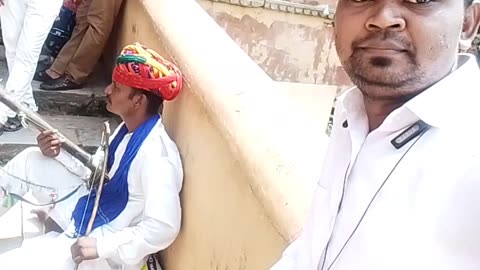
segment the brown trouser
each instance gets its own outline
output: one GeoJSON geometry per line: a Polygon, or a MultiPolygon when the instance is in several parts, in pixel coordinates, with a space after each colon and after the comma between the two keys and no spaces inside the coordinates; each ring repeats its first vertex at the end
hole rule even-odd
{"type": "Polygon", "coordinates": [[[60,75],[66,74],[72,78],[74,82],[83,84],[93,70],[101,55],[111,32],[116,18],[123,0],[80,0],[82,1],[78,8],[76,15],[76,24],[70,39],[61,50],[50,68],[50,70],[60,75]]]}

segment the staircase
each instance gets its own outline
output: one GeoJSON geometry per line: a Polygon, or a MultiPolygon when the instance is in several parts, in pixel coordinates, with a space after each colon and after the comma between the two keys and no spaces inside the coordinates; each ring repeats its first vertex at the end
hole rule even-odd
{"type": "MultiPolygon", "coordinates": [[[[46,121],[57,129],[68,138],[88,151],[93,151],[99,143],[101,138],[102,124],[104,121],[109,120],[113,129],[118,122],[105,108],[104,90],[108,83],[105,75],[98,69],[83,89],[66,91],[44,91],[39,89],[40,82],[33,81],[33,89],[35,98],[39,107],[39,114],[43,116],[46,121]]],[[[15,155],[27,147],[36,145],[36,138],[38,131],[34,129],[23,129],[13,133],[5,132],[0,138],[0,165],[4,165],[15,155]]],[[[4,47],[0,46],[0,77],[4,80],[0,83],[5,84],[8,74],[4,51],[4,47]]]]}

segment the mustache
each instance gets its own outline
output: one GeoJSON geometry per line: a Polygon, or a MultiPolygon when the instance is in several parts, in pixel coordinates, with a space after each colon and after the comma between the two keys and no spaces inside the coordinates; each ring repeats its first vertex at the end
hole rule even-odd
{"type": "Polygon", "coordinates": [[[406,51],[413,53],[415,50],[415,48],[410,40],[404,36],[397,32],[391,31],[379,31],[377,32],[372,32],[367,36],[356,40],[352,42],[352,50],[356,51],[354,50],[364,47],[368,47],[373,44],[381,44],[387,42],[392,43],[406,51]]]}

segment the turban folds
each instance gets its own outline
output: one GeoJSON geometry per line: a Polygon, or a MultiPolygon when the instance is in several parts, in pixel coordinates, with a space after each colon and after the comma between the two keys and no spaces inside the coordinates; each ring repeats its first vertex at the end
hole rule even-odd
{"type": "Polygon", "coordinates": [[[175,65],[161,57],[158,53],[138,43],[135,43],[124,48],[116,60],[116,65],[114,69],[112,77],[113,81],[128,86],[149,91],[161,97],[165,100],[173,100],[179,93],[182,87],[182,75],[180,71],[175,65]]]}

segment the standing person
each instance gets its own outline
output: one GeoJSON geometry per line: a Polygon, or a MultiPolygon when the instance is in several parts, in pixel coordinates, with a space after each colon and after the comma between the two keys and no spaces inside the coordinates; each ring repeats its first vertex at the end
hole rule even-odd
{"type": "MultiPolygon", "coordinates": [[[[2,33],[9,75],[6,85],[6,90],[9,95],[16,100],[27,105],[33,110],[38,110],[33,96],[32,81],[42,47],[53,24],[62,6],[63,0],[0,0],[0,13],[2,28],[2,33]]],[[[4,106],[0,104],[0,135],[5,131],[18,131],[22,126],[16,117],[15,113],[4,106]]]]}
{"type": "Polygon", "coordinates": [[[339,0],[336,10],[335,31],[336,48],[342,64],[355,86],[338,98],[329,148],[308,221],[299,238],[288,247],[283,256],[271,269],[276,270],[427,270],[475,270],[480,269],[480,127],[478,120],[480,113],[480,71],[474,57],[468,54],[458,54],[459,45],[468,46],[477,33],[480,22],[480,5],[471,0],[339,0]]]}
{"type": "MultiPolygon", "coordinates": [[[[0,266],[4,269],[26,270],[31,269],[72,270],[77,263],[80,270],[108,270],[113,269],[138,270],[142,268],[148,256],[166,248],[174,241],[179,232],[181,224],[181,207],[179,193],[183,184],[183,167],[178,149],[165,130],[159,110],[164,100],[174,100],[182,87],[182,74],[174,65],[160,57],[157,53],[138,44],[126,46],[117,60],[117,64],[113,72],[113,83],[106,88],[107,110],[120,116],[123,121],[113,134],[107,164],[109,181],[103,188],[97,213],[95,217],[91,234],[86,235],[87,225],[92,218],[97,189],[88,191],[84,184],[92,172],[72,156],[60,148],[61,143],[53,131],[42,132],[38,137],[38,147],[28,148],[12,159],[0,173],[0,188],[21,197],[30,190],[39,202],[50,202],[52,193],[58,198],[52,209],[48,209],[48,215],[65,231],[60,234],[54,232],[24,241],[22,247],[0,255],[0,266]]],[[[47,214],[41,214],[43,221],[47,214]]]]}
{"type": "MultiPolygon", "coordinates": [[[[70,38],[74,28],[75,28],[75,19],[76,11],[81,0],[64,0],[63,5],[61,8],[58,18],[54,23],[44,44],[42,50],[40,60],[37,66],[36,73],[39,71],[43,71],[49,67],[50,67],[53,62],[60,51],[65,44],[70,38]]],[[[36,77],[34,75],[34,80],[36,77]]]]}
{"type": "Polygon", "coordinates": [[[51,67],[47,70],[37,72],[35,79],[43,82],[40,86],[41,89],[48,90],[66,90],[82,88],[89,75],[90,75],[101,56],[107,41],[113,28],[115,20],[122,4],[123,0],[83,0],[78,7],[76,15],[76,24],[71,37],[57,56],[51,67]]]}

